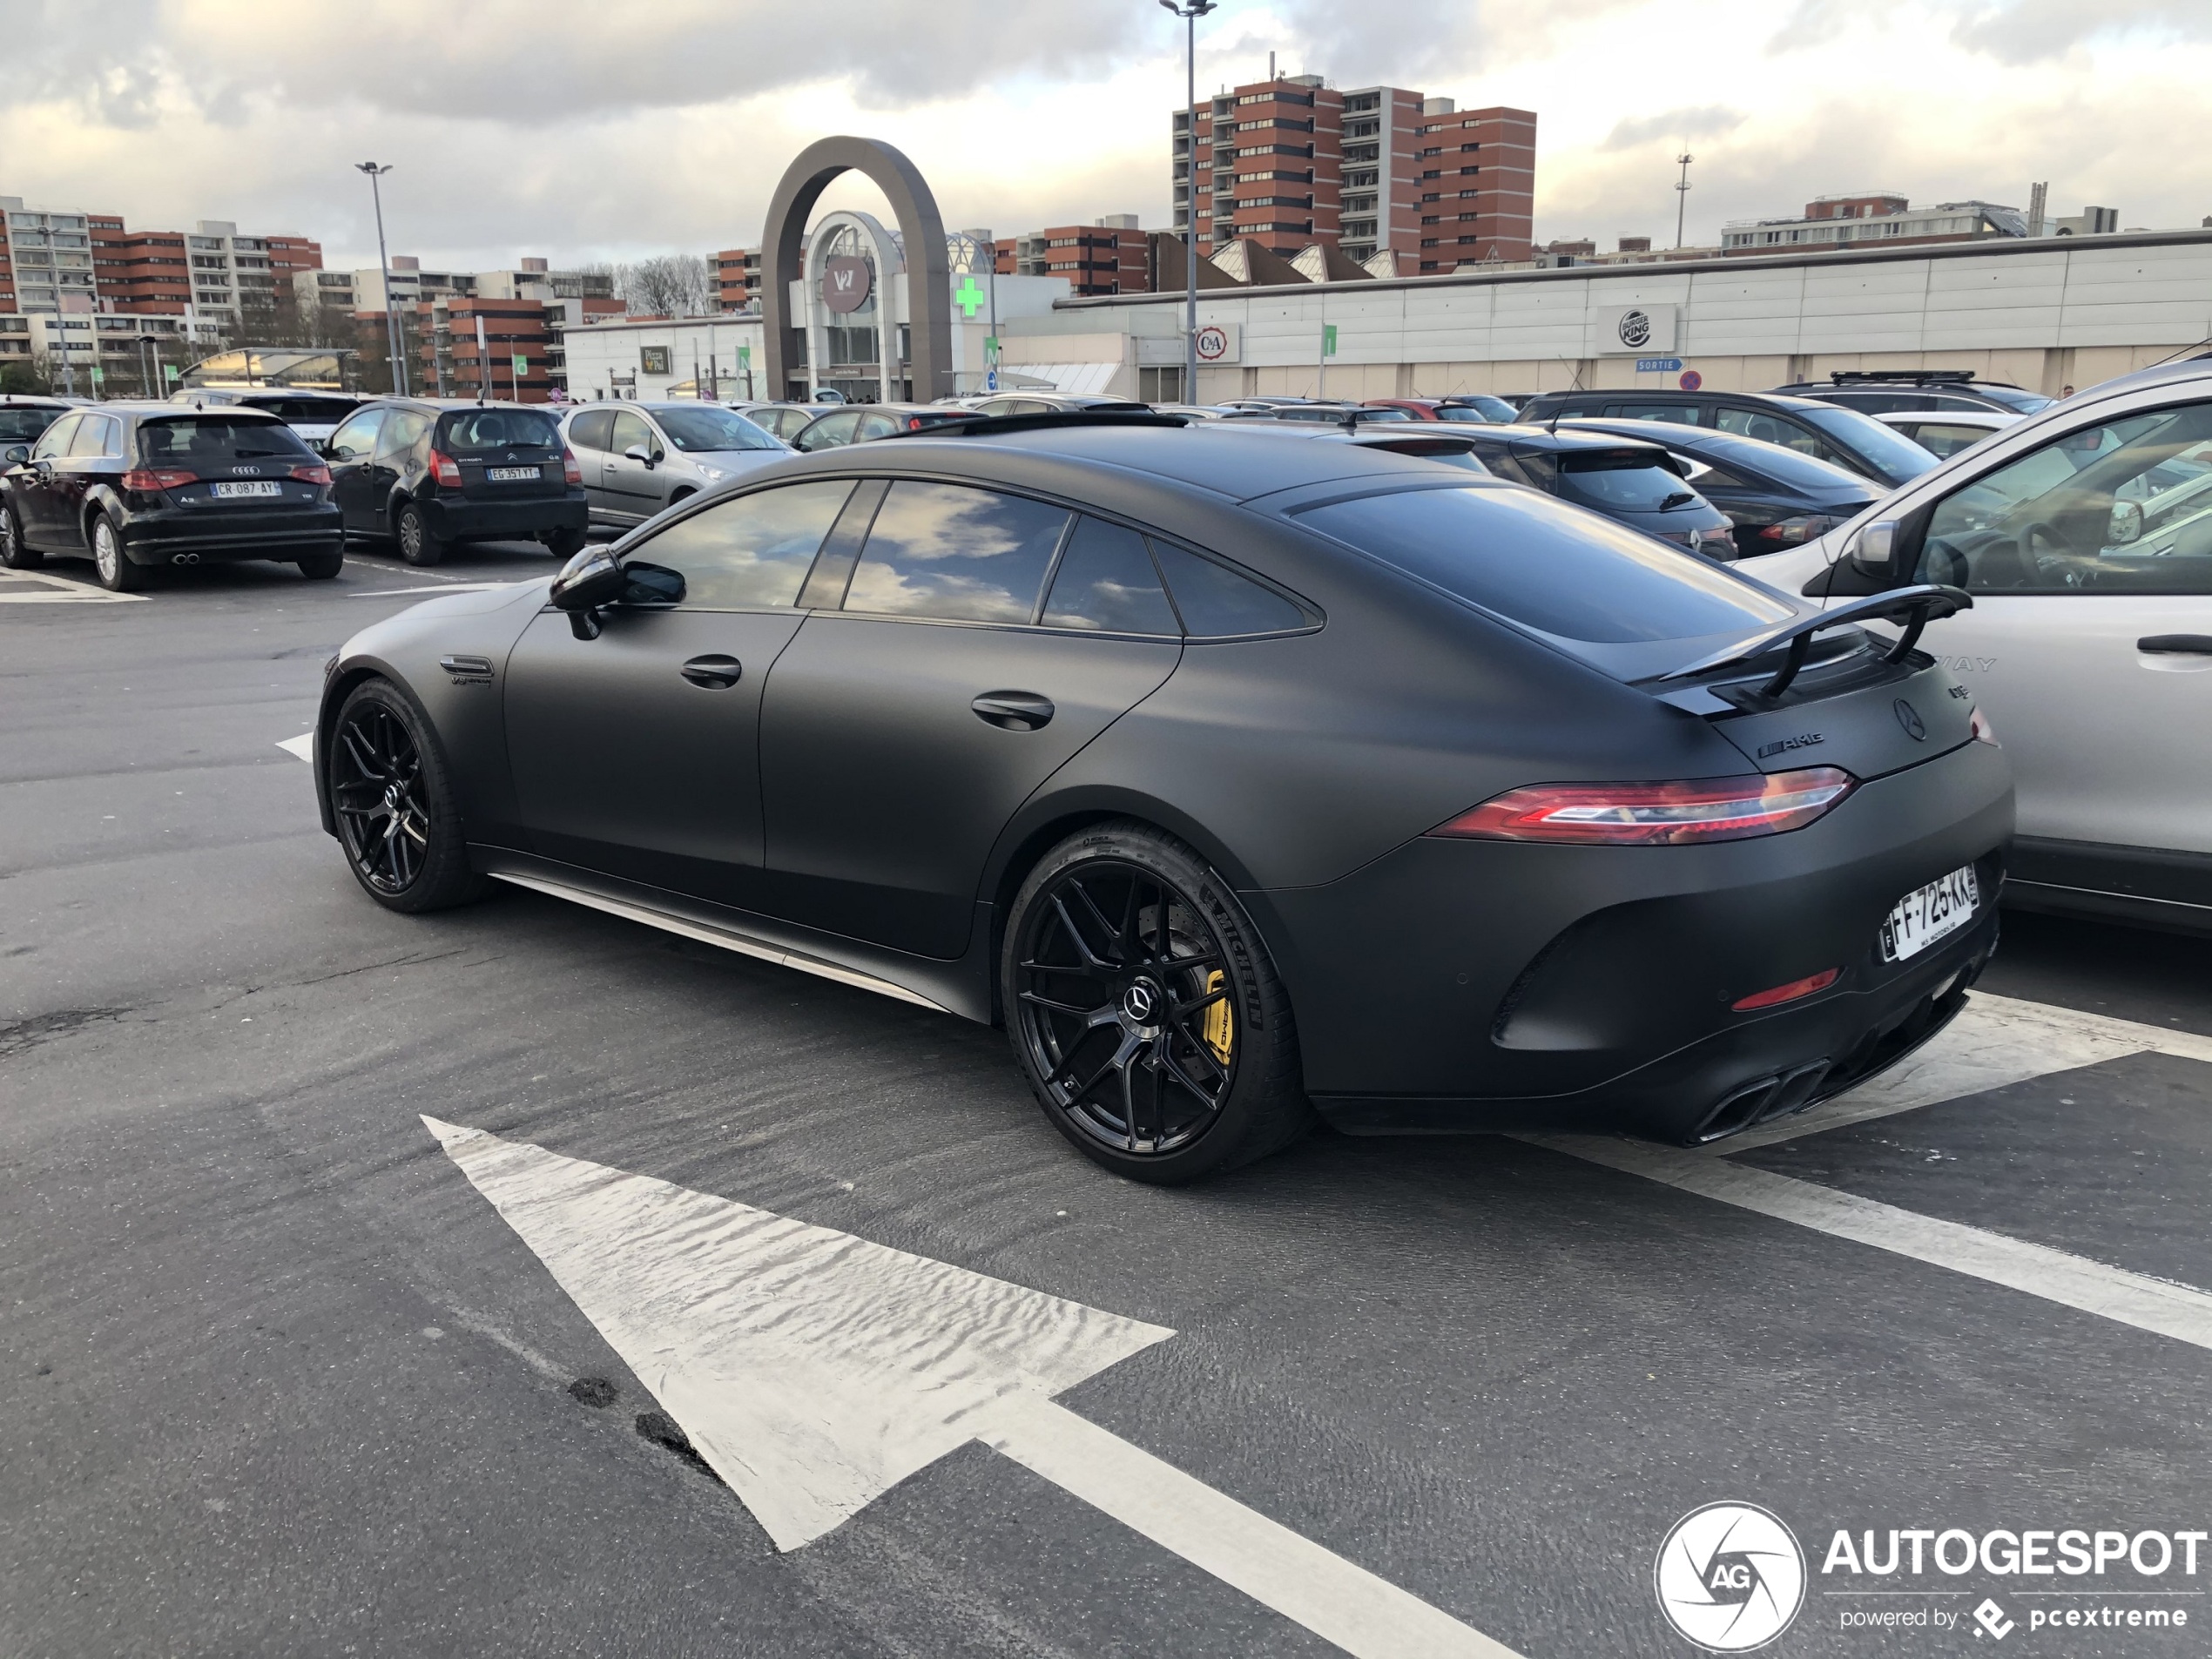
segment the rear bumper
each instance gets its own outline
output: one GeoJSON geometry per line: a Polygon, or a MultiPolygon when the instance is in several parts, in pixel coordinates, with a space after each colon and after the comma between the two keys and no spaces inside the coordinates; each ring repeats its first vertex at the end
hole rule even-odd
{"type": "Polygon", "coordinates": [[[185,555],[203,563],[253,560],[288,560],[340,551],[343,544],[341,513],[335,505],[325,504],[310,512],[287,509],[275,514],[152,513],[130,515],[121,526],[125,556],[138,564],[163,564],[185,555]]]}
{"type": "Polygon", "coordinates": [[[503,501],[477,501],[442,495],[423,498],[420,502],[431,533],[442,540],[500,539],[535,539],[565,529],[581,533],[588,528],[588,502],[582,489],[573,489],[563,496],[503,501]]]}
{"type": "Polygon", "coordinates": [[[1251,894],[1298,1009],[1307,1090],[1324,1116],[1353,1133],[1633,1128],[1672,1139],[1695,1138],[1722,1104],[1786,1076],[1797,1098],[1763,1105],[1807,1104],[1881,1069],[1946,1019],[1996,945],[1998,900],[2013,815],[2009,767],[2000,752],[1978,744],[1864,786],[1825,819],[1789,834],[1697,847],[1602,848],[1420,839],[1329,887],[1251,894]],[[1981,903],[1973,922],[1901,963],[1881,961],[1878,932],[1890,907],[1915,889],[1969,863],[1976,867],[1981,903]],[[1834,968],[1839,977],[1824,991],[1770,1010],[1735,1013],[1738,999],[1834,968]]]}

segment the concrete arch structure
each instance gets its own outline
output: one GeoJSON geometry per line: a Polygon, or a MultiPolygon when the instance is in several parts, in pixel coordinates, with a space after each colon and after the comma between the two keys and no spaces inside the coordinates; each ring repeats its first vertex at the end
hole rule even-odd
{"type": "MultiPolygon", "coordinates": [[[[772,198],[765,226],[762,297],[765,362],[771,396],[784,397],[793,370],[789,292],[800,279],[806,221],[826,185],[845,171],[859,171],[876,184],[891,203],[901,234],[906,266],[913,395],[924,402],[954,392],[951,325],[951,291],[945,232],[934,197],[917,168],[900,151],[880,140],[839,135],[818,141],[803,151],[788,167],[772,198]]],[[[887,384],[883,395],[894,399],[897,388],[887,384]]],[[[891,273],[881,273],[887,290],[891,273]]]]}

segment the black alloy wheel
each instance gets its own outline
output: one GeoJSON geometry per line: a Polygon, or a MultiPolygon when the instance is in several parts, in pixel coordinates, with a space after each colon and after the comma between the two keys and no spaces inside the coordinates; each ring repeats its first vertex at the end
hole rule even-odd
{"type": "Polygon", "coordinates": [[[1261,1157],[1295,1138],[1311,1121],[1298,1079],[1286,998],[1252,929],[1226,887],[1187,847],[1145,826],[1105,826],[1062,843],[1032,872],[1014,904],[1001,980],[1009,1034],[1036,1096],[1056,1127],[1096,1161],[1141,1180],[1178,1183],[1261,1157]]]}
{"type": "Polygon", "coordinates": [[[39,568],[44,563],[44,554],[25,545],[13,504],[0,504],[0,566],[11,570],[27,570],[39,568]]]}
{"type": "Polygon", "coordinates": [[[415,710],[394,686],[371,678],[349,694],[334,725],[325,771],[330,805],[352,870],[365,891],[388,908],[413,912],[440,908],[480,896],[487,885],[469,867],[461,826],[442,758],[415,710]]]}

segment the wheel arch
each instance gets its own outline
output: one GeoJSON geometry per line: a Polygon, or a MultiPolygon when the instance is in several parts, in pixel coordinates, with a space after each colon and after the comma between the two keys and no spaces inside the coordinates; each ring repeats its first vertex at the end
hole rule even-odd
{"type": "Polygon", "coordinates": [[[360,685],[372,678],[384,678],[407,697],[428,727],[430,717],[397,671],[381,658],[364,657],[342,662],[326,682],[315,725],[312,761],[314,783],[320,820],[325,832],[335,837],[337,829],[327,792],[327,761],[337,715],[349,695],[360,685]]]}
{"type": "Polygon", "coordinates": [[[1139,792],[1116,788],[1084,787],[1027,804],[1007,826],[987,864],[979,895],[988,907],[989,927],[988,967],[992,1022],[1002,1022],[1001,960],[1012,902],[1023,881],[1051,848],[1070,836],[1102,822],[1127,821],[1168,833],[1186,843],[1227,882],[1254,926],[1287,987],[1291,980],[1271,907],[1254,905],[1251,874],[1231,850],[1204,826],[1168,802],[1139,792]]]}

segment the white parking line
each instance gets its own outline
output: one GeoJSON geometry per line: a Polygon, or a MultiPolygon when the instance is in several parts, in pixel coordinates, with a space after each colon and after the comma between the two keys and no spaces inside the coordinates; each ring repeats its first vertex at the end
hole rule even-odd
{"type": "Polygon", "coordinates": [[[1975,992],[1951,1026],[1897,1067],[1806,1113],[1743,1132],[1715,1144],[1710,1151],[1723,1157],[2055,1073],[2147,1051],[2212,1062],[2212,1038],[2076,1010],[1975,992]]]}
{"type": "Polygon", "coordinates": [[[1732,1205],[1944,1268],[2200,1346],[2212,1348],[2212,1295],[2188,1286],[2127,1271],[2066,1252],[1909,1211],[1692,1150],[1601,1136],[1529,1135],[1515,1137],[1732,1205]]]}
{"type": "Polygon", "coordinates": [[[0,570],[0,604],[99,604],[115,602],[143,602],[149,597],[143,594],[111,592],[95,585],[44,572],[0,570]]]}
{"type": "Polygon", "coordinates": [[[519,582],[455,582],[436,583],[431,585],[394,588],[370,588],[350,590],[347,597],[399,596],[429,593],[453,593],[498,590],[521,585],[519,582]]]}
{"type": "Polygon", "coordinates": [[[450,1159],[510,1224],[783,1551],[798,1548],[834,1529],[889,1487],[972,1440],[990,1446],[1252,1598],[1363,1659],[1514,1659],[1511,1649],[1054,1403],[1052,1396],[1174,1334],[1171,1331],[716,1197],[424,1117],[450,1159]]]}
{"type": "Polygon", "coordinates": [[[280,741],[275,745],[304,761],[312,764],[314,758],[314,733],[312,730],[292,738],[280,741]]]}

